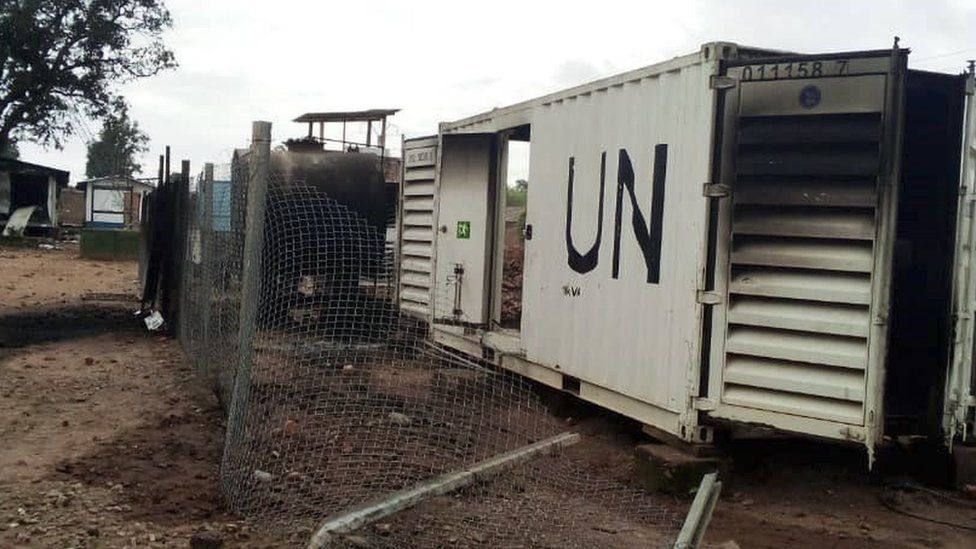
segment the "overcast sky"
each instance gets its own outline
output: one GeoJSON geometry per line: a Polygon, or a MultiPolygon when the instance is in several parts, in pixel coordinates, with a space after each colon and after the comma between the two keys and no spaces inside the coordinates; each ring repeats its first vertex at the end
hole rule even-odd
{"type": "MultiPolygon", "coordinates": [[[[392,121],[392,142],[399,144],[400,132],[408,137],[436,133],[437,124],[697,50],[701,43],[720,40],[807,53],[890,47],[895,34],[913,51],[909,63],[916,68],[959,72],[968,58],[976,57],[976,0],[804,1],[725,0],[659,1],[516,1],[464,2],[400,1],[340,2],[316,0],[168,0],[175,24],[167,39],[181,66],[174,71],[126,85],[121,90],[131,103],[133,116],[151,138],[151,148],[143,160],[145,176],[155,175],[155,160],[168,143],[176,160],[190,158],[195,172],[205,161],[228,162],[232,149],[248,145],[251,120],[271,120],[275,142],[306,133],[306,128],[289,120],[306,111],[401,108],[392,121]]],[[[83,179],[86,141],[99,131],[100,122],[88,121],[60,152],[22,143],[22,159],[71,170],[73,180],[83,179]]]]}

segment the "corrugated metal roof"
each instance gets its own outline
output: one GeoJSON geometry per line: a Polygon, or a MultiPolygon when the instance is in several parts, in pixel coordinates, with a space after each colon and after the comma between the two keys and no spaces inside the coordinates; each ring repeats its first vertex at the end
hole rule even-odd
{"type": "Polygon", "coordinates": [[[16,174],[37,175],[41,175],[54,176],[60,186],[66,186],[69,178],[69,172],[51,167],[35,164],[15,159],[5,158],[0,158],[0,172],[16,174]]]}
{"type": "Polygon", "coordinates": [[[363,122],[379,120],[383,118],[397,113],[401,109],[369,109],[371,110],[351,111],[313,112],[304,114],[293,120],[298,123],[311,122],[363,122]]]}

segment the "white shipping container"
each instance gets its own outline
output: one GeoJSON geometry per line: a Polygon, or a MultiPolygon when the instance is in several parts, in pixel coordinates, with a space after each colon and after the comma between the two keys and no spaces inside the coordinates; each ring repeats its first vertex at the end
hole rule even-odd
{"type": "Polygon", "coordinates": [[[422,151],[427,163],[406,162],[401,204],[401,305],[429,322],[436,341],[616,411],[688,441],[708,442],[714,429],[761,425],[791,432],[863,443],[871,450],[888,438],[929,434],[950,440],[972,420],[972,312],[976,295],[971,265],[973,172],[972,77],[907,71],[907,49],[801,56],[713,43],[693,54],[440,126],[437,139],[406,140],[405,151],[422,151]],[[509,196],[512,143],[528,142],[528,188],[522,244],[517,242],[509,196]],[[524,245],[520,297],[508,270],[524,245]],[[521,306],[513,324],[512,301],[521,306]]]}

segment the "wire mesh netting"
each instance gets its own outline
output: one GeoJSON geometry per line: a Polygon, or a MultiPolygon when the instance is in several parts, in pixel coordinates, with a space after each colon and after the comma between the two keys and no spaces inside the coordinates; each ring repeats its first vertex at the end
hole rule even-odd
{"type": "MultiPolygon", "coordinates": [[[[178,337],[201,377],[213,385],[227,414],[227,432],[221,474],[224,496],[232,509],[305,542],[323,520],[425,483],[566,431],[566,424],[550,414],[531,385],[521,376],[444,349],[430,341],[425,321],[400,313],[396,298],[395,259],[386,241],[387,227],[354,208],[340,202],[316,181],[272,170],[265,192],[248,198],[249,160],[243,153],[231,164],[207,170],[190,185],[178,337]]],[[[452,490],[445,490],[354,530],[337,531],[329,543],[337,547],[652,547],[672,544],[682,517],[675,504],[644,492],[612,469],[614,451],[584,442],[537,456],[452,490]]]]}
{"type": "Polygon", "coordinates": [[[183,268],[184,283],[180,301],[179,337],[184,350],[192,360],[198,374],[212,383],[223,407],[229,406],[240,349],[240,319],[244,248],[244,228],[246,198],[247,164],[241,160],[230,164],[216,165],[202,173],[191,182],[189,206],[186,210],[187,235],[183,268]]]}

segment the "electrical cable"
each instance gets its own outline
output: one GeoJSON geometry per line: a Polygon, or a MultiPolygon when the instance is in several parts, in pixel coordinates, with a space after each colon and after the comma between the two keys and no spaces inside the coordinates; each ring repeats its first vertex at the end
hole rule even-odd
{"type": "MultiPolygon", "coordinates": [[[[952,527],[970,531],[976,531],[976,525],[969,525],[931,517],[910,511],[900,507],[894,502],[892,498],[885,497],[888,493],[884,490],[878,494],[878,499],[881,504],[888,509],[896,513],[923,521],[952,527]]],[[[906,489],[915,490],[929,494],[952,503],[958,506],[976,510],[976,504],[950,496],[939,491],[922,486],[910,483],[900,483],[886,486],[885,490],[906,489]]]]}
{"type": "Polygon", "coordinates": [[[908,482],[900,482],[886,485],[885,488],[913,490],[924,492],[955,504],[959,506],[976,509],[976,501],[964,500],[946,493],[942,491],[926,487],[919,484],[908,482]]]}

